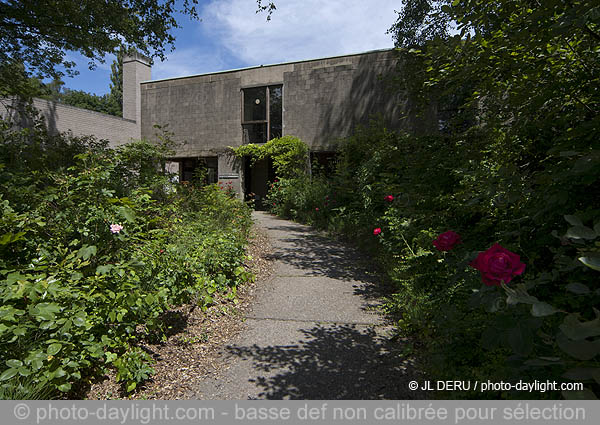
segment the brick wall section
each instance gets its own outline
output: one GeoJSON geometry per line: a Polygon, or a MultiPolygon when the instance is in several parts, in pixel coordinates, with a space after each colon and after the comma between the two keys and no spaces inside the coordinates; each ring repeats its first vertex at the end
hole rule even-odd
{"type": "Polygon", "coordinates": [[[314,150],[330,150],[337,138],[348,136],[357,124],[366,123],[372,114],[381,114],[390,128],[403,128],[410,130],[414,122],[402,118],[409,114],[408,104],[400,95],[391,91],[382,78],[396,68],[397,61],[395,51],[387,50],[340,57],[260,67],[165,80],[144,82],[141,86],[141,135],[152,139],[155,133],[154,124],[168,125],[168,130],[174,133],[175,141],[187,143],[178,149],[177,156],[209,156],[222,151],[229,146],[242,145],[241,111],[241,89],[245,87],[283,83],[283,133],[299,137],[314,150]]]}
{"type": "MultiPolygon", "coordinates": [[[[92,135],[99,139],[104,139],[109,141],[111,146],[115,146],[129,142],[133,138],[137,138],[137,127],[135,121],[91,111],[41,99],[34,99],[34,105],[45,118],[49,130],[54,133],[71,131],[76,136],[87,136],[92,135]]],[[[12,106],[8,110],[4,107],[0,107],[0,114],[4,118],[10,117],[14,119],[16,102],[13,100],[4,99],[2,103],[12,106]]]]}

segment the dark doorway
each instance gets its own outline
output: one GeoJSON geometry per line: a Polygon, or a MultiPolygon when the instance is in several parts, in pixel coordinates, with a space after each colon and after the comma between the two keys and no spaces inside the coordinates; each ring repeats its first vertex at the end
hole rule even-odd
{"type": "Polygon", "coordinates": [[[266,200],[266,196],[268,192],[270,183],[274,181],[275,177],[275,173],[272,160],[269,158],[252,162],[251,158],[245,156],[244,161],[244,191],[246,200],[254,199],[255,210],[265,210],[267,207],[266,200]]]}

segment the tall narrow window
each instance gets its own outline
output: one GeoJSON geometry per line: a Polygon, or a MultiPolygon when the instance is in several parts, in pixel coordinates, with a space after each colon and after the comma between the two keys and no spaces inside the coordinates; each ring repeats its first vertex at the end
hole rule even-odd
{"type": "Polygon", "coordinates": [[[263,143],[274,138],[282,136],[282,85],[275,85],[271,86],[242,89],[242,123],[244,143],[263,143]]]}
{"type": "Polygon", "coordinates": [[[278,138],[282,136],[282,86],[271,86],[268,88],[269,96],[269,135],[268,139],[278,138]]]}

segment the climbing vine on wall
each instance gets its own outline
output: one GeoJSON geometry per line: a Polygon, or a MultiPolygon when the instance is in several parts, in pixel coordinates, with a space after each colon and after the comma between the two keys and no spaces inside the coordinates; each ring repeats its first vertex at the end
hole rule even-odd
{"type": "Polygon", "coordinates": [[[264,144],[248,144],[235,148],[231,148],[236,156],[241,157],[247,156],[251,158],[253,164],[258,160],[268,158],[272,159],[277,177],[284,178],[292,178],[304,174],[307,169],[309,148],[303,141],[296,137],[287,135],[280,138],[275,138],[264,144]]]}

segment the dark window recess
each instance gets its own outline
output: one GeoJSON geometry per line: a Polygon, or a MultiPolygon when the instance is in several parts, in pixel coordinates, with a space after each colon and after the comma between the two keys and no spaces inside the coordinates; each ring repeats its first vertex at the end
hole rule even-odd
{"type": "Polygon", "coordinates": [[[244,122],[261,121],[266,121],[267,114],[266,113],[267,104],[266,99],[266,87],[262,87],[258,88],[244,89],[244,122]]]}
{"type": "Polygon", "coordinates": [[[314,175],[322,175],[326,177],[331,177],[335,173],[337,161],[338,157],[336,152],[311,152],[311,170],[314,175]]]}
{"type": "Polygon", "coordinates": [[[193,177],[196,164],[196,160],[194,159],[187,159],[182,161],[181,166],[181,181],[190,182],[193,180],[193,177]]]}
{"type": "Polygon", "coordinates": [[[282,136],[282,86],[271,86],[269,89],[270,98],[269,105],[269,140],[274,138],[278,138],[282,136]]]}
{"type": "Polygon", "coordinates": [[[217,157],[201,157],[199,158],[187,158],[181,161],[181,181],[193,182],[197,184],[199,183],[203,185],[218,183],[218,162],[217,157]]]}
{"type": "Polygon", "coordinates": [[[243,139],[243,143],[264,143],[269,140],[282,136],[282,85],[275,85],[270,86],[242,89],[242,117],[243,139]]]}
{"type": "Polygon", "coordinates": [[[243,124],[244,143],[265,143],[267,136],[267,123],[258,123],[256,124],[243,124]]]}

